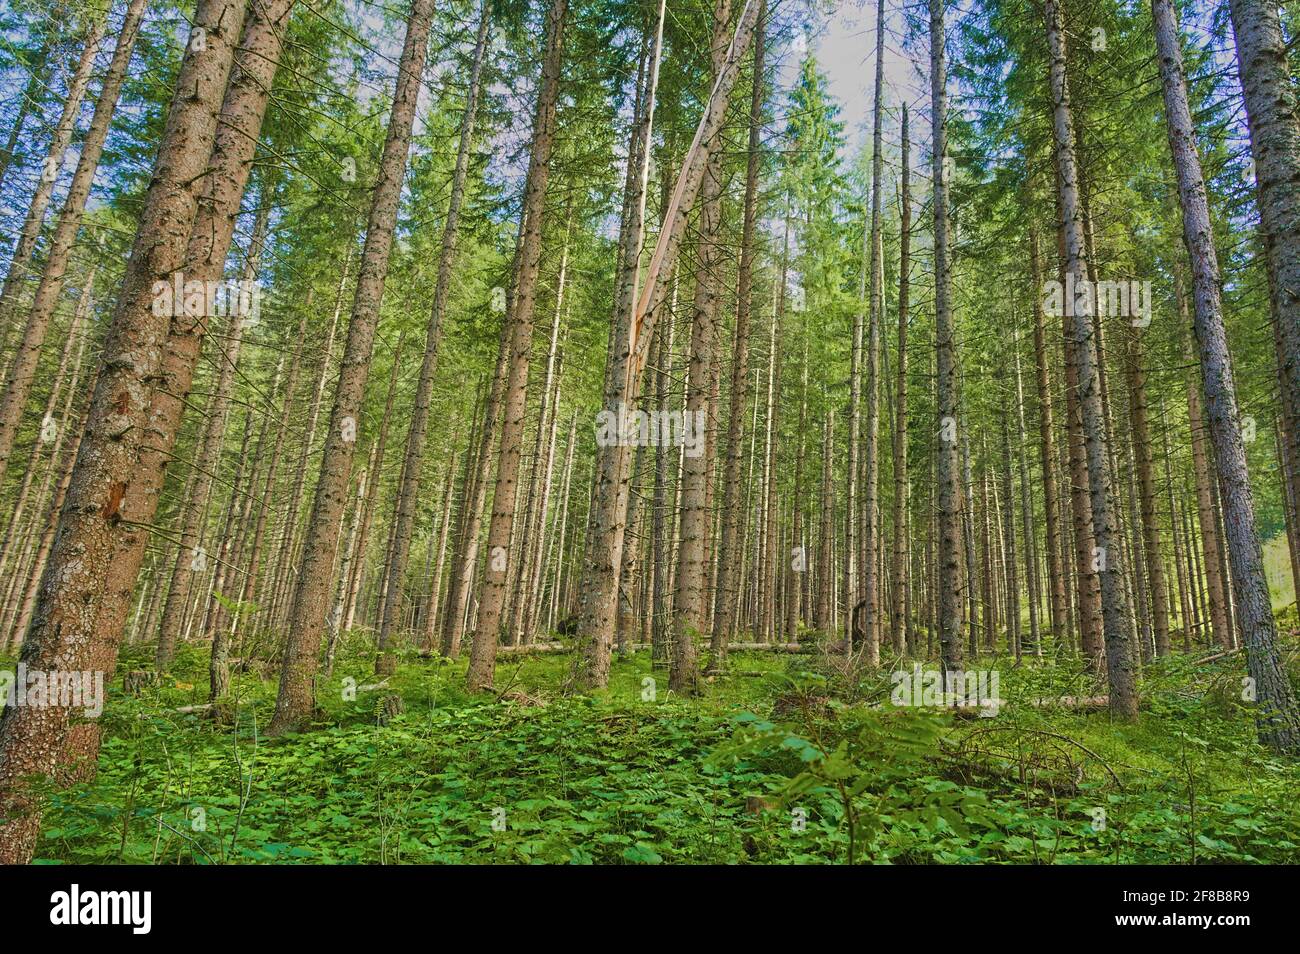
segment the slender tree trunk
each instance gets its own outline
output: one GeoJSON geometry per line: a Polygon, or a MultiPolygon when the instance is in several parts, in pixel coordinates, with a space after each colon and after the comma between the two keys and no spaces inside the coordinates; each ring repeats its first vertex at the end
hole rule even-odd
{"type": "Polygon", "coordinates": [[[1153,455],[1149,430],[1146,379],[1140,335],[1142,330],[1134,328],[1126,350],[1126,374],[1129,394],[1131,426],[1135,461],[1139,486],[1142,530],[1148,585],[1151,598],[1156,654],[1163,656],[1170,651],[1168,604],[1159,525],[1156,516],[1156,494],[1153,455]]]}
{"type": "MultiPolygon", "coordinates": [[[[86,134],[80,146],[78,163],[49,243],[38,287],[28,314],[16,356],[10,365],[0,406],[0,474],[5,468],[38,367],[41,350],[55,311],[74,242],[122,88],[147,0],[131,0],[86,134]]],[[[0,295],[0,327],[7,327],[19,297],[17,286],[27,268],[41,221],[34,224],[30,244],[26,224],[18,243],[4,293],[0,295]]],[[[56,154],[51,143],[51,161],[61,164],[70,140],[71,130],[90,69],[86,56],[92,57],[98,45],[98,36],[89,39],[79,68],[80,92],[74,87],[69,94],[70,116],[66,116],[68,141],[63,141],[56,154]],[[87,76],[80,76],[83,65],[87,76]]],[[[56,177],[43,175],[28,219],[36,210],[37,198],[45,193],[39,211],[41,220],[56,177]]],[[[91,30],[95,35],[103,26],[91,30]]]]}
{"type": "MultiPolygon", "coordinates": [[[[228,407],[232,393],[245,331],[250,319],[240,310],[230,316],[224,347],[218,347],[218,379],[208,404],[206,419],[192,470],[193,480],[189,500],[180,518],[181,533],[164,608],[155,660],[156,669],[165,672],[173,661],[177,637],[181,624],[180,614],[191,595],[192,573],[207,573],[207,553],[200,546],[200,538],[207,521],[209,496],[223,447],[228,407]]],[[[255,281],[265,240],[272,201],[267,191],[259,210],[247,257],[242,280],[248,288],[255,281]]]]}
{"type": "Polygon", "coordinates": [[[509,567],[507,563],[515,514],[514,504],[523,428],[546,195],[555,130],[567,0],[554,0],[547,16],[546,48],[533,128],[533,141],[523,201],[523,233],[516,257],[513,288],[505,322],[511,332],[501,340],[509,355],[509,368],[503,403],[503,417],[491,521],[488,533],[488,560],[467,675],[467,688],[473,692],[492,686],[509,567]]]}
{"type": "Polygon", "coordinates": [[[952,286],[949,220],[949,185],[945,159],[947,152],[947,75],[944,15],[945,0],[929,0],[931,57],[930,76],[933,138],[931,175],[934,186],[934,254],[938,416],[937,468],[939,531],[937,592],[939,601],[938,619],[941,667],[945,673],[962,669],[962,609],[961,524],[957,422],[960,414],[957,386],[959,372],[956,336],[952,307],[952,286]]]}
{"type": "Polygon", "coordinates": [[[720,671],[723,666],[727,643],[736,630],[736,613],[742,548],[740,542],[742,517],[741,477],[744,455],[744,423],[749,373],[749,350],[750,324],[753,302],[753,276],[759,179],[761,159],[762,114],[766,86],[764,61],[766,40],[766,0],[761,0],[754,40],[753,82],[750,106],[745,189],[743,202],[741,243],[737,280],[737,301],[723,485],[722,520],[719,549],[719,567],[710,651],[710,671],[720,671]]]}
{"type": "MultiPolygon", "coordinates": [[[[1210,433],[1222,486],[1227,537],[1248,671],[1258,704],[1257,721],[1261,742],[1279,753],[1300,754],[1300,708],[1279,659],[1276,625],[1271,608],[1255,517],[1235,388],[1220,299],[1220,277],[1205,184],[1195,143],[1196,130],[1190,112],[1172,0],[1152,0],[1170,146],[1177,174],[1186,245],[1192,262],[1196,336],[1199,346],[1210,433]]],[[[1239,40],[1246,26],[1235,16],[1239,40]]],[[[1244,5],[1238,0],[1233,9],[1236,16],[1244,5]]]]}
{"type": "MultiPolygon", "coordinates": [[[[34,193],[30,201],[0,292],[0,327],[8,327],[17,308],[22,286],[27,277],[38,238],[44,224],[45,215],[74,133],[81,105],[88,87],[95,60],[104,32],[104,15],[92,9],[88,15],[83,46],[76,65],[71,74],[61,113],[54,127],[34,193]]],[[[11,397],[10,388],[6,388],[5,402],[0,405],[0,467],[5,463],[11,450],[17,415],[10,411],[11,397]]]]}
{"type": "Polygon", "coordinates": [[[893,441],[894,494],[893,509],[894,547],[892,574],[893,604],[891,615],[891,640],[894,651],[902,656],[908,646],[908,614],[911,584],[909,579],[910,555],[908,448],[908,421],[907,356],[909,308],[911,206],[910,183],[910,145],[907,104],[902,107],[901,130],[901,174],[899,198],[900,216],[900,263],[899,267],[896,414],[893,441]]]}
{"type": "MultiPolygon", "coordinates": [[[[1136,719],[1138,702],[1123,572],[1121,546],[1111,493],[1111,471],[1091,298],[1064,309],[1073,313],[1072,338],[1066,345],[1075,349],[1080,389],[1078,396],[1087,451],[1088,483],[1095,543],[1093,564],[1100,579],[1104,638],[1109,689],[1109,707],[1113,718],[1136,719]]],[[[1066,46],[1059,0],[1048,0],[1045,9],[1049,49],[1055,147],[1066,251],[1065,272],[1077,282],[1088,280],[1088,261],[1085,249],[1073,127],[1066,71],[1066,46]]]]}
{"type": "Polygon", "coordinates": [[[391,674],[395,667],[395,657],[392,653],[392,634],[414,526],[431,400],[443,322],[450,290],[460,216],[472,144],[483,69],[489,38],[490,0],[483,0],[474,51],[467,102],[462,116],[448,209],[443,229],[432,307],[427,327],[424,352],[409,422],[402,476],[394,507],[394,534],[391,558],[386,568],[389,583],[380,623],[376,672],[381,675],[391,674]]]}
{"type": "Polygon", "coordinates": [[[50,50],[57,31],[50,25],[37,25],[42,34],[40,44],[27,67],[28,79],[19,98],[18,109],[4,148],[0,153],[0,187],[2,187],[8,172],[17,154],[17,144],[22,140],[27,117],[38,104],[42,94],[47,87],[50,77],[50,50]]]}
{"type": "Polygon", "coordinates": [[[275,735],[301,725],[311,714],[320,643],[326,620],[341,515],[346,503],[348,482],[384,290],[418,94],[421,87],[433,11],[433,0],[413,0],[376,184],[374,188],[346,346],[304,547],[303,560],[290,614],[276,710],[268,731],[275,735]]]}

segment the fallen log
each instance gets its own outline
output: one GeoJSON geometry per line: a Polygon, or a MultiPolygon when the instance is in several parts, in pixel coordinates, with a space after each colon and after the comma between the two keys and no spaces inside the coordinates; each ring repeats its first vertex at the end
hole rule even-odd
{"type": "Polygon", "coordinates": [[[511,656],[544,654],[568,652],[575,647],[563,643],[555,642],[548,643],[537,643],[509,646],[498,646],[498,656],[511,656]]]}

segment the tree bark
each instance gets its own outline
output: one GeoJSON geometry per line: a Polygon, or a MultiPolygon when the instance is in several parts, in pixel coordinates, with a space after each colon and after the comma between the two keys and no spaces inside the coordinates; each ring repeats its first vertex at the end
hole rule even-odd
{"type": "MultiPolygon", "coordinates": [[[[193,22],[207,37],[202,52],[190,44],[179,69],[176,93],[168,116],[108,338],[79,453],[26,642],[24,660],[32,669],[112,670],[124,626],[101,630],[98,609],[105,600],[113,600],[110,576],[133,584],[139,563],[110,575],[126,526],[147,526],[156,507],[156,496],[125,497],[129,480],[140,471],[143,448],[160,444],[163,455],[170,451],[176,433],[164,423],[159,434],[149,414],[164,356],[169,320],[153,313],[154,282],[167,280],[182,264],[206,170],[213,177],[209,156],[244,8],[238,0],[199,0],[193,22]]],[[[80,723],[69,736],[69,710],[64,707],[7,707],[0,726],[0,862],[23,863],[31,857],[41,818],[26,779],[52,775],[58,766],[83,757],[93,763],[98,739],[95,723],[80,723]]]]}
{"type": "Polygon", "coordinates": [[[1272,612],[1259,540],[1220,297],[1220,277],[1205,184],[1195,143],[1196,132],[1189,106],[1172,0],[1152,0],[1169,141],[1177,174],[1186,246],[1192,262],[1196,336],[1199,346],[1210,433],[1222,486],[1228,549],[1232,567],[1248,671],[1258,701],[1257,720],[1260,741],[1278,753],[1300,754],[1300,708],[1279,659],[1276,624],[1272,612]]]}
{"type": "Polygon", "coordinates": [[[507,563],[514,520],[514,504],[521,449],[547,187],[555,133],[567,0],[553,0],[547,16],[546,45],[533,129],[533,140],[523,202],[523,235],[517,251],[511,300],[508,304],[506,325],[511,331],[501,340],[509,355],[509,367],[503,402],[503,416],[491,520],[488,533],[488,560],[467,675],[467,689],[475,692],[492,686],[509,567],[507,563]]]}
{"type": "MultiPolygon", "coordinates": [[[[1078,396],[1087,451],[1088,485],[1095,542],[1093,560],[1100,582],[1110,710],[1114,718],[1130,720],[1137,717],[1138,702],[1122,563],[1122,548],[1111,495],[1111,469],[1091,301],[1074,302],[1071,340],[1066,345],[1075,349],[1080,391],[1078,396]]],[[[1088,281],[1088,260],[1085,248],[1072,115],[1066,73],[1066,49],[1063,21],[1059,0],[1049,0],[1045,6],[1049,51],[1055,149],[1066,251],[1065,272],[1077,282],[1088,281]]]]}
{"type": "Polygon", "coordinates": [[[348,482],[386,280],[398,206],[427,52],[434,0],[413,0],[378,175],[373,193],[346,344],[303,553],[302,566],[291,609],[275,714],[267,731],[275,735],[300,726],[310,717],[322,633],[325,625],[342,511],[346,504],[348,482]]]}
{"type": "MultiPolygon", "coordinates": [[[[960,412],[957,387],[958,359],[952,304],[952,290],[948,174],[945,161],[947,150],[947,75],[944,15],[945,0],[929,0],[931,57],[930,74],[932,117],[932,159],[936,345],[937,353],[937,409],[938,423],[937,472],[939,523],[938,574],[940,664],[945,673],[961,670],[963,661],[962,628],[961,525],[957,423],[960,412]]],[[[851,546],[847,558],[853,559],[851,546]]]]}

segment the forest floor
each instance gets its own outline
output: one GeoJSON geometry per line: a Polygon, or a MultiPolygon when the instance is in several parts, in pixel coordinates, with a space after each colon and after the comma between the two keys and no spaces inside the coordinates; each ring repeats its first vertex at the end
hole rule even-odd
{"type": "MultiPolygon", "coordinates": [[[[262,735],[275,701],[274,667],[235,675],[233,703],[217,712],[176,710],[207,700],[207,647],[185,646],[167,683],[124,696],[121,673],[148,665],[144,647],[125,651],[103,715],[106,733],[95,782],[51,793],[37,858],[47,863],[519,863],[821,863],[828,862],[1199,863],[1300,861],[1300,763],[1272,758],[1255,743],[1252,717],[1240,699],[1244,664],[1239,654],[1203,663],[1212,650],[1169,657],[1143,671],[1141,721],[1116,725],[1104,709],[1077,711],[1061,706],[1102,691],[1077,660],[982,658],[978,665],[998,672],[1001,705],[994,717],[891,704],[891,663],[874,674],[824,654],[737,653],[697,699],[677,698],[644,651],[615,660],[608,692],[586,695],[571,687],[572,654],[501,658],[495,694],[468,696],[462,687],[465,665],[408,655],[384,687],[373,689],[367,636],[356,632],[319,690],[318,726],[273,740],[262,735]],[[388,718],[383,700],[400,694],[403,712],[388,718]]],[[[1287,626],[1287,657],[1295,679],[1297,647],[1294,626],[1287,626]]]]}

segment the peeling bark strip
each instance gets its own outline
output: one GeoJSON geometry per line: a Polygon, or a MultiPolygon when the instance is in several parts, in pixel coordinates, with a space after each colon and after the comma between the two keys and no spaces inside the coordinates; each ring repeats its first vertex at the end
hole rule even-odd
{"type": "MultiPolygon", "coordinates": [[[[181,267],[209,159],[222,100],[244,14],[241,0],[199,0],[192,29],[205,31],[203,49],[191,42],[182,60],[173,99],[141,213],[140,223],[103,353],[102,364],[53,550],[47,565],[24,650],[24,661],[33,669],[113,670],[122,631],[96,632],[98,609],[107,597],[106,581],[120,545],[119,520],[126,478],[140,469],[143,446],[157,442],[169,450],[175,433],[155,434],[149,414],[168,334],[168,320],[152,314],[153,285],[181,267]]],[[[0,723],[0,863],[22,863],[31,858],[40,819],[25,779],[54,773],[68,746],[68,711],[61,707],[6,709],[0,723]]],[[[151,518],[157,498],[142,501],[144,523],[151,518]]],[[[136,500],[128,501],[129,517],[137,519],[136,500]]]]}
{"type": "MultiPolygon", "coordinates": [[[[1169,142],[1177,176],[1186,247],[1192,263],[1196,336],[1199,346],[1209,428],[1222,489],[1225,528],[1248,671],[1256,692],[1260,741],[1279,753],[1300,754],[1300,708],[1279,659],[1276,624],[1272,612],[1257,529],[1230,355],[1228,349],[1220,296],[1221,281],[1207,196],[1190,109],[1172,0],[1152,0],[1169,142]]],[[[1235,23],[1239,6],[1234,4],[1234,21],[1239,33],[1243,25],[1235,23]]]]}
{"type": "MultiPolygon", "coordinates": [[[[687,154],[664,216],[664,224],[653,250],[635,312],[630,345],[632,356],[628,363],[629,380],[638,380],[648,357],[654,322],[669,289],[668,277],[676,263],[678,250],[686,231],[687,221],[703,183],[711,147],[724,121],[731,92],[739,76],[741,56],[750,43],[759,7],[757,0],[746,0],[721,69],[715,76],[711,93],[687,154]]],[[[635,393],[635,389],[629,386],[628,393],[635,393]]]]}
{"type": "Polygon", "coordinates": [[[346,344],[303,553],[302,565],[289,619],[276,711],[268,730],[277,734],[298,727],[312,712],[314,682],[330,601],[333,566],[361,414],[361,409],[385,287],[401,189],[405,175],[411,135],[426,58],[434,6],[433,0],[413,0],[400,61],[388,127],[373,193],[346,344]]]}
{"type": "Polygon", "coordinates": [[[513,524],[537,289],[546,194],[556,127],[557,104],[562,65],[567,0],[554,0],[547,14],[546,48],[533,128],[533,141],[523,200],[523,235],[516,255],[513,292],[505,323],[510,333],[502,336],[502,348],[508,349],[509,359],[492,515],[487,542],[487,565],[466,684],[472,692],[492,686],[496,653],[509,573],[508,559],[513,524]]]}

